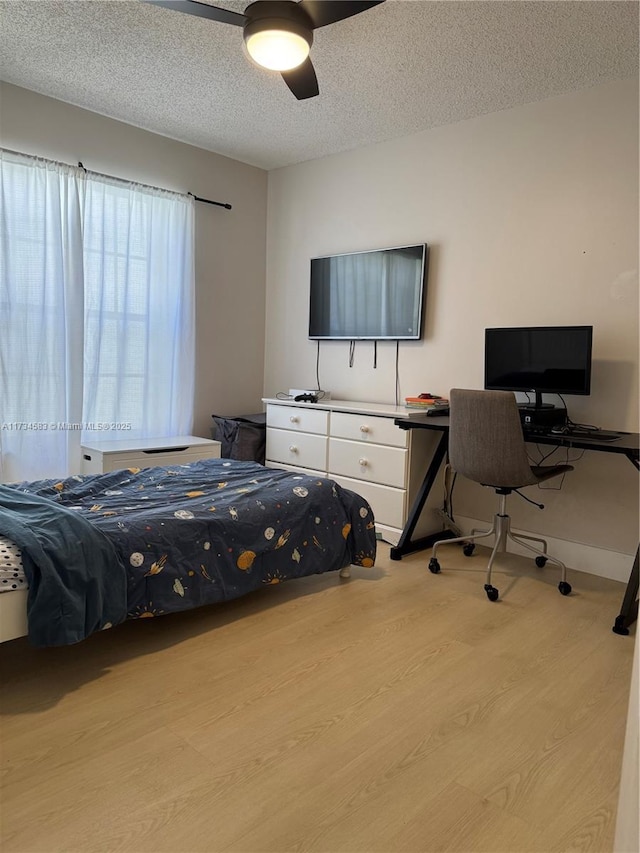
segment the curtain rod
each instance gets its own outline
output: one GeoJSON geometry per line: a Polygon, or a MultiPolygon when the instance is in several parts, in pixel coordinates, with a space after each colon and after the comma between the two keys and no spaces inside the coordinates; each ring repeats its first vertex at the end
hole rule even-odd
{"type": "Polygon", "coordinates": [[[219,206],[229,210],[233,209],[231,204],[207,199],[196,196],[189,192],[187,194],[193,197],[195,201],[207,204],[219,206]]]}
{"type": "MultiPolygon", "coordinates": [[[[194,201],[222,207],[228,210],[232,210],[232,204],[211,200],[197,196],[190,192],[185,193],[194,199],[194,201]]],[[[57,163],[68,166],[70,164],[63,164],[59,161],[55,161],[35,155],[31,155],[5,148],[0,148],[0,151],[5,151],[9,154],[21,156],[32,157],[35,159],[44,160],[51,163],[57,163]]],[[[128,183],[125,179],[96,172],[92,172],[85,167],[81,161],[78,161],[78,168],[84,169],[85,173],[90,173],[97,176],[128,183]]],[[[138,184],[149,189],[163,189],[165,188],[154,187],[150,185],[138,184]]],[[[139,183],[132,180],[131,183],[139,183]]]]}
{"type": "MultiPolygon", "coordinates": [[[[211,200],[197,196],[190,192],[185,193],[194,199],[194,201],[222,207],[231,211],[232,204],[211,200]]],[[[89,170],[88,171],[81,161],[78,161],[78,167],[82,169],[87,173],[90,173],[95,175],[113,180],[124,181],[126,182],[125,179],[89,170]]],[[[140,184],[140,186],[147,186],[151,189],[163,189],[165,188],[155,187],[148,185],[140,184]]]]}

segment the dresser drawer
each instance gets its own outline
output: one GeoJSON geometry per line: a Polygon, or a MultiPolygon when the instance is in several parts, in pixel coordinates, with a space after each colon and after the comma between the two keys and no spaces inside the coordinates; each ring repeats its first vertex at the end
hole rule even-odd
{"type": "Polygon", "coordinates": [[[408,432],[395,426],[392,418],[339,412],[332,412],[330,423],[330,435],[335,437],[358,441],[388,445],[404,448],[408,446],[408,432]]]}
{"type": "Polygon", "coordinates": [[[326,471],[327,438],[323,435],[313,435],[302,432],[298,433],[287,430],[275,429],[268,429],[266,443],[266,457],[269,461],[283,463],[288,465],[299,466],[316,470],[326,471]]]}
{"type": "Polygon", "coordinates": [[[406,495],[404,490],[334,475],[333,479],[340,485],[360,495],[367,500],[373,511],[376,524],[402,529],[404,524],[406,495]]]}
{"type": "Polygon", "coordinates": [[[267,426],[300,432],[326,434],[328,430],[328,411],[303,408],[304,407],[267,405],[267,426]]]}
{"type": "Polygon", "coordinates": [[[349,441],[332,437],[329,441],[329,476],[340,475],[405,489],[405,475],[408,451],[404,449],[373,444],[365,446],[360,442],[349,441]]]}

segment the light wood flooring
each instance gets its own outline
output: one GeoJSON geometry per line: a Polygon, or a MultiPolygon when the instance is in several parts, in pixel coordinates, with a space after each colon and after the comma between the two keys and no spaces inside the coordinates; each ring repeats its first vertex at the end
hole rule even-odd
{"type": "Polygon", "coordinates": [[[430,575],[425,552],[392,563],[383,542],[374,569],[354,569],[351,580],[341,581],[336,573],[272,586],[234,602],[177,615],[128,623],[68,649],[34,650],[22,639],[0,647],[2,682],[2,853],[125,851],[184,853],[230,851],[465,851],[612,851],[618,788],[634,640],[611,632],[624,585],[571,571],[572,597],[560,596],[553,567],[538,570],[523,558],[509,557],[493,577],[503,599],[490,604],[483,591],[484,548],[467,560],[455,546],[442,550],[442,575],[430,575]]]}

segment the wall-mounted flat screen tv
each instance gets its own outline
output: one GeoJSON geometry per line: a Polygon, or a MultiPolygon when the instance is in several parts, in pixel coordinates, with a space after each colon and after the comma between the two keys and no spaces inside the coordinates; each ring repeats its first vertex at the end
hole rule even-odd
{"type": "Polygon", "coordinates": [[[315,258],[311,259],[309,339],[381,340],[419,340],[422,335],[422,309],[427,277],[428,248],[426,244],[415,245],[315,258]]]}

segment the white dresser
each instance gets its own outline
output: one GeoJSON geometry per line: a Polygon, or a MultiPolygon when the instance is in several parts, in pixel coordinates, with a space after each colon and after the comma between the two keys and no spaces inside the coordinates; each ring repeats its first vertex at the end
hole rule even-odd
{"type": "Polygon", "coordinates": [[[82,474],[102,473],[125,468],[137,468],[183,464],[207,458],[219,458],[221,454],[221,446],[220,442],[193,436],[170,437],[129,440],[106,440],[82,444],[82,474]]]}
{"type": "MultiPolygon", "coordinates": [[[[422,482],[436,442],[434,434],[427,430],[402,430],[394,424],[394,419],[416,416],[416,412],[392,405],[338,400],[315,403],[298,403],[267,398],[263,400],[267,413],[266,465],[331,478],[343,486],[361,495],[371,504],[376,520],[376,529],[382,538],[394,545],[398,542],[416,493],[422,482]]],[[[422,533],[439,529],[440,522],[436,515],[426,509],[418,530],[422,533]]]]}

